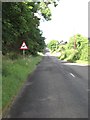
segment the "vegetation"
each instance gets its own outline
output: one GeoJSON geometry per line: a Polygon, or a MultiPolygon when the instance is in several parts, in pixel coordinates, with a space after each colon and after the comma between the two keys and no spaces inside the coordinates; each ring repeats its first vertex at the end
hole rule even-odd
{"type": "Polygon", "coordinates": [[[33,72],[36,67],[37,64],[41,61],[42,57],[40,56],[29,56],[23,59],[19,58],[15,60],[12,60],[5,56],[3,56],[3,60],[2,65],[3,65],[2,72],[2,76],[3,74],[2,79],[3,79],[2,84],[3,88],[1,89],[3,90],[2,97],[2,106],[3,110],[5,110],[15,97],[20,89],[21,89],[22,86],[26,80],[28,75],[33,72]]]}
{"type": "Polygon", "coordinates": [[[34,4],[32,1],[32,3],[16,2],[7,2],[9,3],[3,2],[2,5],[2,34],[3,32],[2,37],[2,45],[3,53],[4,55],[9,52],[14,51],[15,53],[18,52],[19,54],[20,50],[19,49],[21,45],[23,40],[25,41],[29,48],[28,52],[32,54],[36,54],[37,51],[41,51],[45,44],[44,39],[46,38],[42,37],[42,32],[41,34],[39,28],[38,30],[39,22],[40,19],[33,14],[38,10],[38,4],[34,4]]]}
{"type": "Polygon", "coordinates": [[[42,31],[40,31],[39,27],[40,23],[41,15],[45,21],[46,19],[47,21],[51,19],[51,14],[50,10],[48,6],[52,3],[55,7],[57,5],[56,2],[51,0],[50,2],[3,2],[2,5],[2,45],[3,53],[4,55],[11,51],[17,53],[21,53],[21,51],[19,49],[23,41],[25,41],[29,48],[29,51],[28,49],[27,54],[36,54],[38,52],[42,52],[45,46],[45,41],[44,43],[45,37],[42,37],[42,31]],[[37,15],[40,16],[40,17],[37,17],[37,15]]]}
{"type": "MultiPolygon", "coordinates": [[[[50,50],[54,51],[55,50],[61,53],[61,54],[58,58],[62,60],[66,60],[72,62],[77,62],[81,63],[83,60],[84,63],[88,62],[88,47],[90,49],[89,43],[87,38],[82,36],[83,35],[78,34],[74,36],[70,38],[70,39],[68,43],[64,45],[59,44],[58,47],[53,47],[55,48],[50,50]],[[76,45],[75,43],[76,40],[76,45]]],[[[56,44],[55,42],[53,46],[57,45],[56,44]]],[[[48,46],[52,43],[50,42],[48,46]]]]}
{"type": "Polygon", "coordinates": [[[51,40],[48,45],[47,45],[49,49],[51,49],[52,52],[56,51],[58,48],[59,42],[56,40],[51,40]]]}

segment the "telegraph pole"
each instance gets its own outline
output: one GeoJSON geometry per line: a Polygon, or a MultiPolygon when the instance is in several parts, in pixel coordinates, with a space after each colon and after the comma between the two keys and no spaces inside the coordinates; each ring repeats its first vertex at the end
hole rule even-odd
{"type": "Polygon", "coordinates": [[[76,49],[76,36],[74,34],[74,49],[76,49]]]}

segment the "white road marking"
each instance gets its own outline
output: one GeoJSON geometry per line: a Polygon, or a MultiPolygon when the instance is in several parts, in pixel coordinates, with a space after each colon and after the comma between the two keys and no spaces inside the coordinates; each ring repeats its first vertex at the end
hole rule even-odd
{"type": "Polygon", "coordinates": [[[73,75],[71,76],[75,77],[75,74],[74,76],[71,72],[70,75],[73,75]]]}

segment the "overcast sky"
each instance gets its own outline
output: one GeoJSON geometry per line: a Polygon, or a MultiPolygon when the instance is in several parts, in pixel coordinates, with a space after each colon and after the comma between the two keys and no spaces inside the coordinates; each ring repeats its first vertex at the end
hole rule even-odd
{"type": "Polygon", "coordinates": [[[47,37],[46,38],[46,43],[47,43],[51,40],[53,39],[61,41],[61,40],[68,41],[70,37],[77,33],[82,34],[84,36],[88,37],[88,1],[90,0],[60,0],[60,1],[59,5],[55,8],[51,6],[50,9],[51,7],[52,16],[52,20],[47,22],[41,22],[40,27],[40,28],[43,32],[43,36],[47,37]]]}

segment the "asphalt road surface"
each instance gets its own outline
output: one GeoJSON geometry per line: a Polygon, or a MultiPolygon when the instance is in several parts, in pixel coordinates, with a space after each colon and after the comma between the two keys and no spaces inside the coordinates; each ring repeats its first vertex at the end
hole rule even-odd
{"type": "Polygon", "coordinates": [[[7,117],[10,118],[87,118],[88,116],[88,71],[88,67],[86,66],[82,66],[74,64],[68,63],[62,62],[64,61],[60,61],[56,58],[51,56],[44,56],[43,59],[34,72],[27,81],[24,87],[12,106],[10,111],[7,117]]]}

